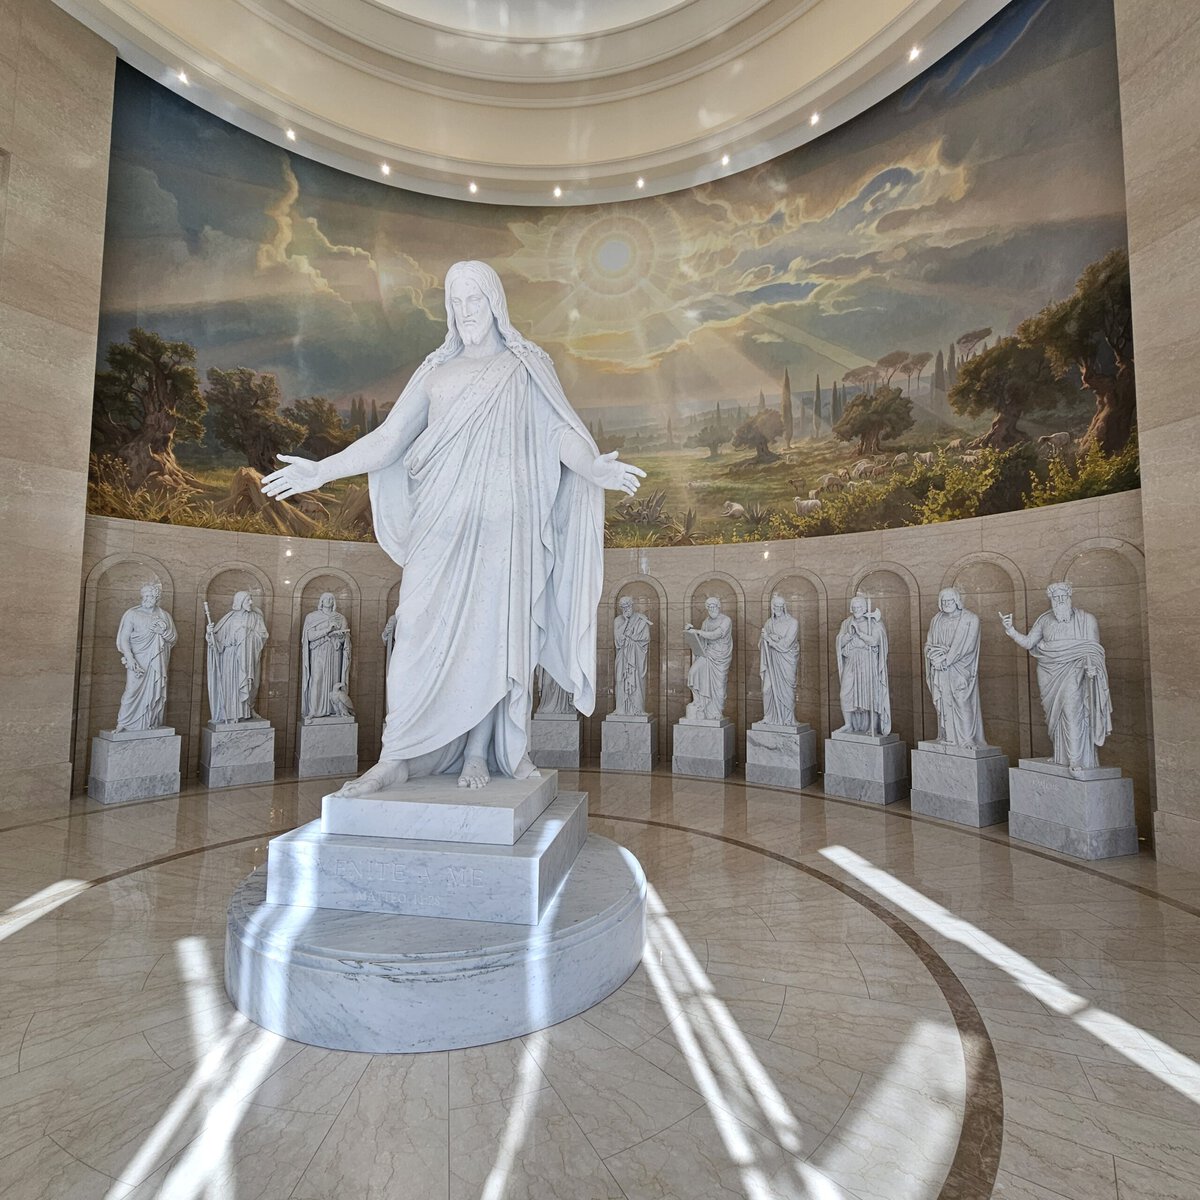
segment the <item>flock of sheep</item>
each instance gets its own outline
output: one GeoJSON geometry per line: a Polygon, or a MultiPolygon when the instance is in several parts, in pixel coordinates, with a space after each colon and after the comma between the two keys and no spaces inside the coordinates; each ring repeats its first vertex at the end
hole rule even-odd
{"type": "MultiPolygon", "coordinates": [[[[937,459],[937,450],[910,454],[906,452],[859,459],[853,466],[819,476],[816,487],[809,491],[808,497],[797,496],[792,499],[796,516],[805,517],[821,512],[823,495],[852,489],[910,466],[932,467],[937,459]]],[[[1037,438],[1038,453],[1048,457],[1069,451],[1073,440],[1070,432],[1062,431],[1037,438]]],[[[948,443],[942,452],[956,455],[960,462],[970,466],[980,460],[982,452],[976,449],[967,449],[965,439],[959,438],[948,443]]],[[[724,517],[735,520],[745,519],[747,509],[741,504],[727,500],[722,509],[724,517]]]]}

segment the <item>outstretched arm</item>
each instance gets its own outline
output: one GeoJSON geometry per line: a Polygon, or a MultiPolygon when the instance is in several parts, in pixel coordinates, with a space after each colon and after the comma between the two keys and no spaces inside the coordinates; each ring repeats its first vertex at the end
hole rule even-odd
{"type": "Polygon", "coordinates": [[[616,451],[596,456],[585,439],[568,428],[563,434],[560,446],[560,459],[564,465],[584,478],[608,490],[621,490],[632,496],[638,489],[641,478],[645,478],[646,473],[638,467],[618,461],[616,451]]]}
{"type": "Polygon", "coordinates": [[[395,462],[425,427],[428,419],[428,395],[423,384],[410,390],[400,411],[392,413],[377,429],[361,437],[344,450],[317,462],[290,455],[277,455],[287,465],[263,478],[262,492],[271,498],[284,499],[302,492],[314,490],[334,480],[380,470],[395,462]]]}

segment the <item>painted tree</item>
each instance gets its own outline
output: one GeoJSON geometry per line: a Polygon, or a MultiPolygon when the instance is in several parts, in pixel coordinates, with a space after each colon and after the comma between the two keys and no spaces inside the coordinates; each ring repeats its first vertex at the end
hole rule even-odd
{"type": "Polygon", "coordinates": [[[945,394],[947,390],[944,356],[941,349],[939,349],[936,355],[934,367],[933,392],[945,394]]]}
{"type": "Polygon", "coordinates": [[[995,415],[992,426],[975,444],[996,449],[1006,449],[1027,440],[1027,436],[1019,427],[1019,421],[1026,413],[1052,408],[1070,395],[1072,388],[1058,378],[1043,346],[1025,344],[1015,337],[1002,339],[989,350],[962,362],[957,383],[950,391],[949,402],[954,411],[967,417],[977,417],[991,410],[995,415]]]}
{"type": "Polygon", "coordinates": [[[947,391],[951,390],[957,382],[957,372],[956,345],[952,342],[949,347],[949,352],[947,362],[947,391]]]}
{"type": "Polygon", "coordinates": [[[314,396],[298,400],[283,410],[283,417],[305,430],[304,440],[297,446],[296,453],[307,458],[322,459],[347,447],[356,439],[353,429],[347,426],[333,405],[325,397],[314,396]]]}
{"type": "Polygon", "coordinates": [[[960,353],[960,364],[971,357],[976,347],[992,334],[991,326],[965,332],[955,341],[960,353]]]}
{"type": "Polygon", "coordinates": [[[718,423],[711,423],[704,426],[696,433],[688,437],[684,444],[685,448],[705,447],[709,449],[709,458],[715,458],[719,456],[721,447],[726,439],[725,434],[718,423]]]}
{"type": "Polygon", "coordinates": [[[773,409],[764,409],[742,423],[735,432],[732,443],[735,448],[752,449],[755,454],[754,461],[760,463],[771,463],[779,460],[779,456],[770,449],[770,442],[782,436],[783,430],[781,414],[773,409]]]}
{"type": "Polygon", "coordinates": [[[668,416],[666,430],[667,444],[669,448],[674,449],[674,439],[671,416],[668,416]]]}
{"type": "Polygon", "coordinates": [[[830,410],[830,420],[831,426],[836,424],[842,415],[842,394],[840,393],[837,381],[835,380],[832,385],[831,391],[830,410]]]}
{"type": "Polygon", "coordinates": [[[785,447],[790,446],[792,442],[794,432],[792,398],[789,371],[785,368],[781,392],[781,411],[783,438],[785,447]]]}
{"type": "Polygon", "coordinates": [[[821,435],[821,386],[819,373],[817,373],[815,383],[813,405],[812,438],[817,440],[821,435]]]}
{"type": "Polygon", "coordinates": [[[371,404],[368,420],[370,432],[379,427],[380,422],[380,417],[377,402],[373,397],[371,404]]]}
{"type": "Polygon", "coordinates": [[[766,407],[765,395],[760,387],[758,403],[758,411],[764,411],[766,407]]]}
{"type": "Polygon", "coordinates": [[[196,348],[183,341],[169,342],[154,333],[135,326],[129,332],[128,341],[111,343],[106,353],[107,369],[97,373],[93,414],[93,446],[98,452],[112,454],[126,464],[130,488],[153,487],[174,489],[193,481],[180,467],[174,455],[175,442],[200,441],[205,432],[202,422],[206,407],[195,368],[196,348]]]}
{"type": "Polygon", "coordinates": [[[210,369],[207,373],[208,387],[204,397],[215,413],[214,430],[219,441],[226,447],[243,453],[249,465],[261,474],[267,474],[277,468],[276,455],[300,444],[306,436],[305,428],[280,413],[281,394],[276,376],[242,367],[230,370],[210,369]]]}
{"type": "Polygon", "coordinates": [[[923,351],[913,354],[910,358],[906,366],[912,374],[915,374],[917,379],[917,390],[919,394],[921,375],[934,356],[929,352],[923,351]]]}
{"type": "Polygon", "coordinates": [[[858,438],[858,454],[863,455],[879,453],[881,441],[896,437],[914,424],[911,399],[904,397],[899,387],[884,386],[871,395],[861,394],[849,402],[841,419],[834,428],[834,435],[840,440],[848,442],[858,438]]]}
{"type": "Polygon", "coordinates": [[[883,386],[890,388],[893,376],[899,371],[908,360],[910,356],[909,352],[905,350],[895,350],[880,358],[875,365],[882,377],[883,386]]]}
{"type": "Polygon", "coordinates": [[[1102,259],[1087,266],[1079,278],[1071,298],[1049,305],[1019,326],[1018,335],[1023,342],[1043,346],[1056,378],[1065,382],[1077,373],[1081,385],[1095,396],[1095,410],[1083,442],[1096,445],[1106,454],[1117,453],[1129,440],[1136,414],[1134,359],[1128,254],[1123,250],[1114,250],[1102,259]]]}

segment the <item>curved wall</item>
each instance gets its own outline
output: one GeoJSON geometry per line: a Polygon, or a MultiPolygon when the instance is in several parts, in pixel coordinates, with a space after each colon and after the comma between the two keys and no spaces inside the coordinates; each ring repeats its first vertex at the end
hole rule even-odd
{"type": "MultiPolygon", "coordinates": [[[[1080,605],[1098,615],[1114,694],[1114,731],[1100,755],[1104,764],[1119,765],[1135,780],[1139,830],[1149,837],[1153,789],[1140,493],[1132,492],[1047,508],[936,525],[823,538],[736,545],[605,551],[605,585],[599,608],[598,711],[585,722],[584,757],[599,758],[599,723],[613,705],[612,622],[618,596],[628,592],[653,623],[647,707],[660,718],[660,756],[669,760],[670,726],[682,716],[688,697],[683,626],[698,619],[706,595],[718,595],[735,623],[735,656],[726,715],[737,723],[739,760],[749,724],[761,717],[757,638],[773,592],[782,591],[802,625],[798,714],[824,736],[841,722],[832,639],[856,588],[869,589],[888,622],[891,645],[889,668],[896,730],[910,743],[936,733],[936,723],[922,677],[921,650],[940,587],[956,582],[984,621],[981,673],[986,732],[1013,758],[1049,750],[1029,657],[1001,633],[996,611],[1013,611],[1022,629],[1046,607],[1044,589],[1053,579],[1070,578],[1080,605]]],[[[113,642],[120,613],[136,601],[138,583],[158,578],[179,628],[166,717],[184,737],[184,773],[195,775],[200,727],[208,715],[203,693],[203,600],[219,615],[239,586],[254,590],[270,629],[259,709],[277,728],[278,765],[286,770],[295,759],[299,625],[321,591],[334,591],[352,623],[354,646],[351,691],[360,719],[360,755],[369,761],[377,750],[383,714],[383,625],[394,608],[399,570],[376,545],[192,529],[89,516],[87,524],[75,759],[76,788],[85,782],[90,738],[115,717],[124,678],[113,642]]]]}

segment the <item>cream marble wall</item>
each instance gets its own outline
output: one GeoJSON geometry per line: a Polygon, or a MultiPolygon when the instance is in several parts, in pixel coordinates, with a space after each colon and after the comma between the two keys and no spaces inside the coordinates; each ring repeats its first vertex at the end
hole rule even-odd
{"type": "Polygon", "coordinates": [[[1149,606],[1153,712],[1156,730],[1156,851],[1163,862],[1200,872],[1200,742],[1195,733],[1200,703],[1200,614],[1195,603],[1200,587],[1200,496],[1194,479],[1200,447],[1200,419],[1193,396],[1200,363],[1200,159],[1196,115],[1200,110],[1200,6],[1178,0],[1115,0],[1138,386],[1139,425],[1149,606]]]}
{"type": "Polygon", "coordinates": [[[107,186],[108,154],[115,54],[110,47],[47,0],[0,0],[0,406],[5,434],[0,452],[0,701],[0,806],[30,803],[64,807],[71,782],[72,702],[75,690],[80,566],[107,186]]]}
{"type": "MultiPolygon", "coordinates": [[[[605,589],[599,608],[598,712],[584,724],[584,756],[598,758],[601,720],[613,708],[612,621],[618,596],[627,592],[653,623],[647,706],[659,718],[660,754],[669,758],[670,730],[689,700],[684,625],[701,621],[704,596],[717,594],[735,624],[735,649],[726,714],[737,723],[739,757],[744,752],[746,728],[762,716],[757,638],[774,590],[783,591],[801,624],[800,715],[825,735],[841,722],[832,641],[856,588],[868,589],[887,619],[891,642],[890,671],[895,728],[910,743],[937,731],[922,675],[922,646],[941,586],[958,582],[983,620],[984,715],[988,736],[1014,757],[1048,748],[1028,656],[1002,635],[996,611],[1014,611],[1022,628],[1046,607],[1044,588],[1053,578],[1070,578],[1082,605],[1099,615],[1113,680],[1117,726],[1101,760],[1123,767],[1135,780],[1140,829],[1151,829],[1152,751],[1145,658],[1145,596],[1139,495],[1135,492],[1055,507],[935,526],[799,541],[605,552],[605,589]]],[[[113,721],[124,681],[113,639],[121,610],[135,602],[140,581],[158,578],[180,629],[167,716],[184,738],[184,772],[195,774],[199,727],[208,716],[203,693],[203,599],[219,614],[240,586],[253,590],[271,629],[259,710],[276,724],[280,766],[291,765],[295,751],[300,623],[322,590],[334,591],[352,623],[355,645],[351,692],[360,714],[360,755],[373,758],[382,724],[384,656],[379,634],[396,601],[399,571],[377,546],[225,533],[88,517],[85,549],[75,781],[83,787],[90,736],[113,721]]]]}

